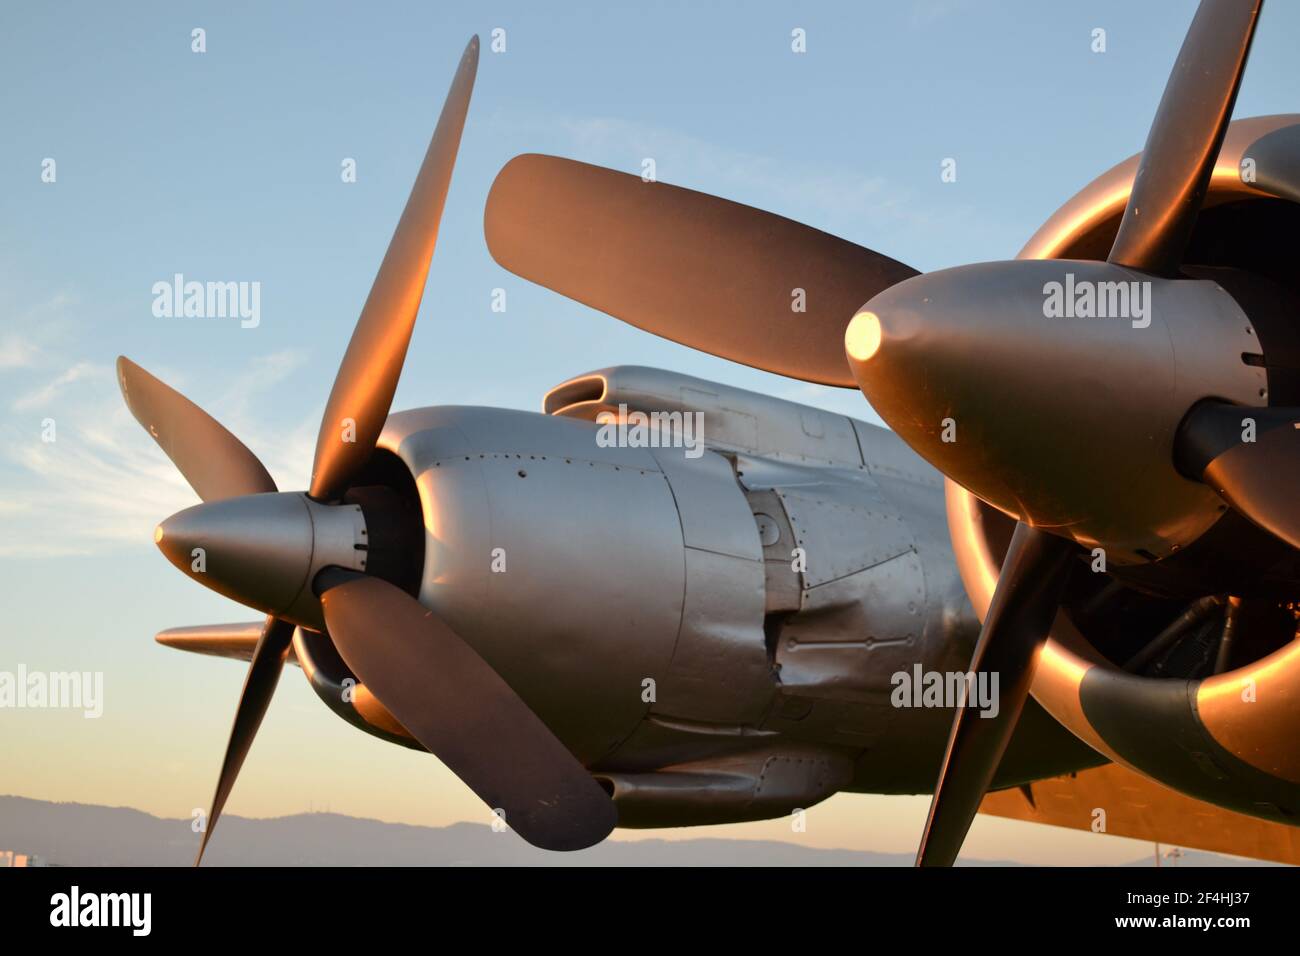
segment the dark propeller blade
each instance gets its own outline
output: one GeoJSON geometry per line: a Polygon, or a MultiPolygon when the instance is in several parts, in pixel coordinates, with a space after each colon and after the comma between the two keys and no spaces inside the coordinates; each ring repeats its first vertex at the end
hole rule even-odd
{"type": "Polygon", "coordinates": [[[204,851],[268,707],[281,672],[295,629],[293,624],[268,616],[252,658],[241,695],[209,815],[206,821],[195,865],[201,861],[204,851]]]}
{"type": "Polygon", "coordinates": [[[414,186],[356,326],[333,385],[318,435],[309,494],[315,499],[325,501],[341,496],[354,472],[369,457],[385,423],[401,371],[426,282],[441,217],[470,100],[479,54],[478,37],[473,37],[466,48],[414,186]]]}
{"type": "Polygon", "coordinates": [[[577,850],[594,844],[606,837],[616,823],[615,807],[603,789],[511,688],[462,638],[405,592],[380,579],[337,571],[323,575],[321,600],[329,633],[345,663],[395,718],[475,792],[490,808],[504,810],[505,822],[529,843],[550,850],[577,850]]]}
{"type": "Polygon", "coordinates": [[[917,866],[950,866],[955,860],[1014,730],[1031,687],[1039,650],[1047,640],[1078,544],[1019,522],[1014,532],[969,669],[973,673],[998,674],[998,709],[995,717],[982,716],[977,701],[957,709],[917,858],[917,866]]]}
{"type": "Polygon", "coordinates": [[[1231,116],[1263,0],[1202,0],[1177,58],[1148,135],[1126,209],[1109,256],[1111,262],[1159,274],[1173,275],[1177,270],[1196,221],[1231,116]]]}
{"type": "Polygon", "coordinates": [[[916,271],[883,255],[786,218],[706,194],[571,160],[531,154],[513,159],[498,173],[485,210],[485,234],[492,257],[508,270],[657,335],[730,360],[807,381],[856,388],[844,354],[844,330],[859,307],[884,288],[916,275],[916,271]]]}
{"type": "Polygon", "coordinates": [[[116,360],[119,385],[128,408],[205,502],[244,495],[276,491],[275,483],[257,457],[237,438],[198,406],[124,356],[116,360]]]}
{"type": "Polygon", "coordinates": [[[1280,407],[1246,407],[1204,402],[1194,408],[1181,425],[1176,444],[1176,461],[1183,474],[1202,481],[1238,512],[1293,547],[1300,548],[1300,498],[1297,494],[1297,476],[1300,465],[1300,409],[1280,407]]]}

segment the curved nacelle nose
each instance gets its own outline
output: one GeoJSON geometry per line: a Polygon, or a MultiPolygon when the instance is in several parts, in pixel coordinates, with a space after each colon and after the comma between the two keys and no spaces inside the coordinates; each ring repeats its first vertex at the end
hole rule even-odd
{"type": "Polygon", "coordinates": [[[367,528],[359,505],[323,505],[300,493],[267,493],[217,500],[197,505],[170,516],[157,527],[154,538],[161,551],[178,569],[205,586],[250,607],[316,630],[324,630],[319,604],[310,584],[323,567],[334,566],[362,572],[366,565],[367,528]]]}
{"type": "Polygon", "coordinates": [[[1173,466],[1174,442],[1179,424],[1196,401],[1211,397],[1243,404],[1259,403],[1265,383],[1263,370],[1242,360],[1260,349],[1248,319],[1228,293],[1211,281],[1163,279],[1109,263],[1075,260],[1018,260],[971,265],[917,276],[884,290],[864,306],[846,330],[846,353],[861,390],[889,425],[931,464],[987,502],[1035,526],[1058,530],[1085,545],[1104,544],[1120,562],[1158,558],[1198,537],[1222,513],[1222,502],[1208,487],[1182,477],[1173,466]]]}

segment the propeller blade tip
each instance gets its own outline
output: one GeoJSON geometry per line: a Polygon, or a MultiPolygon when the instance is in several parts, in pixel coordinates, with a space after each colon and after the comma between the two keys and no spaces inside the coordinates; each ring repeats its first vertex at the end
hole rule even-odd
{"type": "Polygon", "coordinates": [[[139,367],[124,355],[119,355],[115,364],[117,381],[123,397],[129,401],[127,392],[128,388],[127,378],[129,374],[133,374],[137,371],[139,367]]]}
{"type": "Polygon", "coordinates": [[[201,839],[200,846],[197,852],[193,865],[197,869],[200,865],[208,842],[210,830],[205,826],[201,839]]]}
{"type": "Polygon", "coordinates": [[[480,40],[477,34],[471,36],[466,46],[462,56],[462,69],[468,69],[471,73],[476,73],[480,50],[480,40]]]}

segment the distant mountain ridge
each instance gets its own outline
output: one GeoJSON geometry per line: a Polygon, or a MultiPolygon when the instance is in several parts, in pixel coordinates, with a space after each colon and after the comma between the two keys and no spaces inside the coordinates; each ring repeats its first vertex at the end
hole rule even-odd
{"type": "MultiPolygon", "coordinates": [[[[533,848],[511,833],[494,831],[487,825],[459,823],[439,828],[384,822],[330,813],[310,813],[267,819],[222,816],[219,832],[205,853],[205,864],[231,866],[693,866],[911,866],[913,854],[813,848],[780,841],[703,838],[682,840],[611,840],[579,853],[550,853],[533,848]]],[[[38,854],[51,864],[70,866],[189,866],[192,862],[200,839],[188,819],[164,819],[130,808],[44,801],[14,796],[0,796],[0,848],[38,854]]],[[[1190,851],[1179,861],[1181,866],[1237,864],[1235,859],[1190,851]]],[[[1015,865],[1004,861],[972,861],[967,865],[1015,865]]]]}

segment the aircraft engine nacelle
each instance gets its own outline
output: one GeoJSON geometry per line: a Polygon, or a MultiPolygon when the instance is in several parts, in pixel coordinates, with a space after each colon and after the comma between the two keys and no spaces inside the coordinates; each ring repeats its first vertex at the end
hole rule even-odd
{"type": "MultiPolygon", "coordinates": [[[[1286,546],[1218,504],[1219,520],[1192,545],[1142,565],[1098,564],[1104,553],[1093,552],[1093,574],[1075,574],[1037,667],[1032,695],[1052,716],[1095,750],[1176,790],[1234,811],[1294,825],[1300,814],[1300,644],[1286,546]]],[[[1296,130],[1294,115],[1239,120],[1230,125],[1190,247],[1188,275],[1215,278],[1232,291],[1232,267],[1269,270],[1269,248],[1286,248],[1297,220],[1296,207],[1252,189],[1241,177],[1251,158],[1261,158],[1278,131],[1296,130]]],[[[1136,156],[1104,173],[1056,212],[1021,251],[1021,258],[1102,259],[1111,247],[1138,166],[1136,156]]],[[[947,484],[950,536],[966,589],[981,618],[988,608],[1012,528],[1012,520],[951,481],[947,484]]],[[[1293,405],[1300,392],[1300,362],[1292,315],[1263,309],[1253,313],[1274,400],[1293,405]]],[[[1300,200],[1292,184],[1281,183],[1274,192],[1300,200]]]]}
{"type": "MultiPolygon", "coordinates": [[[[592,424],[513,410],[439,406],[392,415],[379,446],[399,458],[414,480],[425,535],[418,597],[463,636],[585,763],[600,759],[628,737],[650,707],[673,658],[685,611],[699,630],[720,637],[714,652],[721,666],[732,666],[740,695],[768,693],[761,629],[762,565],[723,561],[690,569],[693,583],[709,594],[727,595],[725,602],[686,599],[688,563],[674,487],[651,449],[598,445],[592,424]],[[759,630],[746,636],[748,622],[759,630]]],[[[689,473],[691,499],[709,501],[718,526],[736,539],[746,531],[757,549],[757,531],[724,462],[696,459],[689,473]]]]}
{"type": "MultiPolygon", "coordinates": [[[[916,792],[930,785],[950,710],[903,710],[892,704],[893,675],[919,668],[963,669],[978,628],[953,566],[939,477],[889,432],[839,415],[651,368],[621,367],[574,378],[547,394],[544,414],[480,407],[435,407],[392,414],[369,465],[349,493],[368,516],[368,569],[406,587],[462,635],[611,790],[626,825],[660,825],[687,818],[752,819],[811,805],[849,784],[916,792]],[[648,440],[637,415],[662,412],[648,440]],[[380,517],[407,514],[405,527],[379,527],[380,517]],[[876,758],[859,769],[857,759],[868,746],[876,758]]],[[[344,716],[355,723],[358,714],[389,740],[402,734],[363,696],[344,716]]],[[[326,697],[344,676],[320,654],[316,675],[326,697]]]]}

